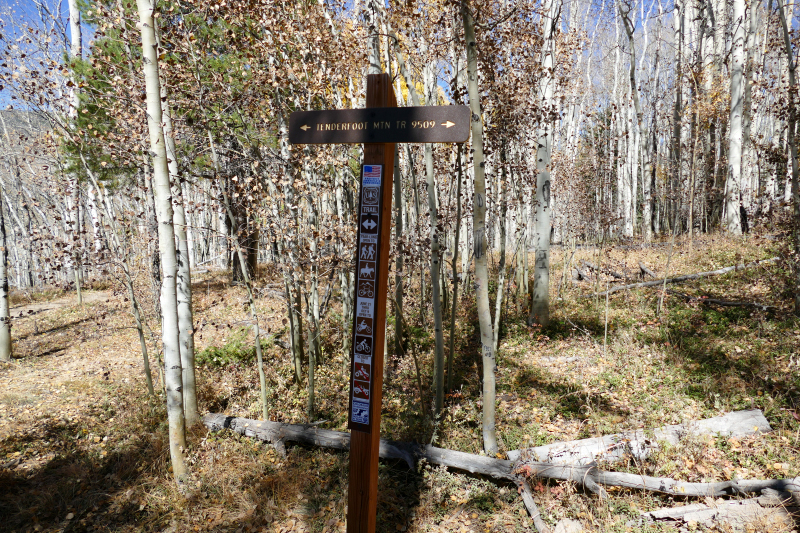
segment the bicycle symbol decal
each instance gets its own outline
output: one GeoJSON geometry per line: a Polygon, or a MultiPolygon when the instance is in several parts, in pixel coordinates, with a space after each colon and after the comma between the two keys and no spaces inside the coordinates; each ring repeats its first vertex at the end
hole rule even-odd
{"type": "Polygon", "coordinates": [[[358,293],[360,297],[372,298],[374,295],[374,283],[361,281],[359,284],[358,293]]]}
{"type": "Polygon", "coordinates": [[[371,339],[367,338],[362,338],[361,342],[357,342],[355,348],[356,348],[356,352],[366,354],[371,354],[371,339]]]}

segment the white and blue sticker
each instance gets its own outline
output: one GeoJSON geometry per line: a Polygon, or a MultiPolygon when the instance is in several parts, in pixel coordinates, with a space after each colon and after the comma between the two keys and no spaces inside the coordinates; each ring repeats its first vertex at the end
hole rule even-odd
{"type": "Polygon", "coordinates": [[[354,399],[352,403],[352,414],[351,418],[352,422],[362,424],[369,424],[369,402],[358,401],[354,399]]]}

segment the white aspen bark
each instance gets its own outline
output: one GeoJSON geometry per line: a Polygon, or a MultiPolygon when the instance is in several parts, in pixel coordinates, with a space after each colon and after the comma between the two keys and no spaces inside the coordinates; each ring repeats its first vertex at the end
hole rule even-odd
{"type": "Polygon", "coordinates": [[[378,31],[379,25],[379,5],[373,0],[368,0],[365,7],[366,20],[368,28],[368,65],[367,74],[381,74],[383,71],[381,66],[380,49],[380,36],[378,31]]]}
{"type": "MultiPolygon", "coordinates": [[[[68,177],[68,191],[67,204],[69,217],[67,220],[71,230],[68,236],[68,249],[76,287],[78,303],[82,305],[80,248],[81,239],[79,191],[78,177],[71,173],[68,177]]],[[[82,39],[80,11],[77,0],[68,0],[70,27],[70,45],[69,58],[78,60],[82,59],[82,39]]],[[[69,92],[70,105],[69,112],[71,127],[74,127],[74,122],[77,117],[77,111],[80,103],[77,80],[72,79],[73,84],[69,92]]]]}
{"type": "Polygon", "coordinates": [[[453,383],[453,367],[456,315],[456,310],[458,306],[458,273],[457,268],[460,243],[461,213],[461,190],[463,177],[462,166],[462,144],[457,144],[456,161],[457,173],[456,212],[455,229],[453,249],[452,270],[452,283],[453,287],[451,309],[451,316],[449,346],[449,351],[447,361],[447,392],[452,391],[453,383]]]}
{"type": "Polygon", "coordinates": [[[741,234],[742,230],[739,209],[741,202],[742,170],[742,152],[743,134],[742,123],[744,92],[745,29],[745,0],[733,0],[733,34],[730,90],[731,96],[729,124],[730,122],[728,162],[730,167],[726,181],[724,199],[725,203],[724,228],[729,232],[736,235],[741,234]]]}
{"type": "MultiPolygon", "coordinates": [[[[166,154],[172,194],[173,226],[177,243],[177,279],[176,288],[183,391],[183,407],[186,425],[190,427],[200,422],[196,391],[195,358],[191,280],[191,271],[186,226],[186,221],[181,180],[178,170],[177,154],[174,137],[173,125],[166,90],[162,84],[161,91],[163,129],[166,146],[166,154]]],[[[242,264],[242,269],[247,269],[246,264],[242,264]]]]}
{"type": "Polygon", "coordinates": [[[742,144],[741,198],[743,206],[748,215],[752,213],[752,207],[754,199],[754,194],[757,194],[757,181],[755,188],[753,183],[758,177],[758,163],[755,159],[755,148],[750,136],[753,116],[752,101],[752,82],[754,74],[755,58],[757,51],[755,40],[757,28],[758,12],[757,14],[758,3],[752,0],[746,11],[747,26],[744,69],[743,76],[742,144]]]}
{"type": "Polygon", "coordinates": [[[100,221],[95,198],[96,195],[94,186],[89,186],[87,190],[87,201],[89,205],[89,209],[93,234],[94,246],[94,251],[97,255],[103,250],[103,239],[102,237],[100,221]]]}
{"type": "MultiPolygon", "coordinates": [[[[441,264],[441,255],[438,231],[437,187],[434,174],[433,155],[433,146],[427,142],[424,146],[424,155],[430,224],[431,248],[431,259],[430,268],[435,340],[434,371],[435,403],[435,416],[438,418],[442,411],[444,399],[444,347],[440,280],[441,264]]],[[[435,65],[428,63],[426,67],[425,78],[426,94],[426,105],[436,105],[436,78],[434,72],[435,65]]],[[[413,86],[409,86],[409,91],[413,91],[413,86]]]]}
{"type": "MultiPolygon", "coordinates": [[[[674,7],[674,21],[675,39],[678,44],[677,53],[675,83],[675,100],[673,110],[672,125],[671,162],[672,189],[677,190],[681,182],[681,173],[682,151],[681,147],[682,131],[682,112],[683,104],[682,100],[683,62],[683,47],[685,28],[685,3],[676,1],[674,7]]],[[[674,198],[672,213],[667,209],[667,201],[665,197],[665,216],[663,217],[664,225],[673,230],[678,221],[677,205],[678,201],[674,198]]],[[[668,185],[665,189],[665,194],[670,190],[668,185]]]]}
{"type": "Polygon", "coordinates": [[[622,236],[630,239],[633,235],[633,197],[634,185],[636,178],[636,166],[638,162],[636,154],[636,134],[632,128],[632,109],[629,102],[625,102],[624,117],[626,135],[625,142],[625,147],[626,151],[622,185],[623,185],[622,195],[623,205],[623,227],[622,236]]]}
{"type": "MultiPolygon", "coordinates": [[[[194,228],[197,220],[196,212],[197,206],[196,202],[194,209],[185,209],[185,225],[189,264],[190,271],[196,267],[197,258],[196,253],[196,240],[194,228]]],[[[185,199],[186,197],[185,205],[192,206],[191,201],[190,190],[188,186],[182,186],[182,194],[185,199]]]]}
{"type": "Polygon", "coordinates": [[[495,455],[498,449],[495,424],[496,381],[495,374],[496,358],[494,349],[492,320],[488,292],[489,277],[487,260],[486,221],[486,205],[485,162],[483,140],[483,125],[478,80],[477,45],[475,34],[475,23],[466,2],[462,2],[461,7],[467,55],[468,90],[471,113],[471,121],[474,173],[473,218],[473,237],[476,299],[482,349],[483,383],[482,429],[484,448],[487,454],[495,455]]]}
{"type": "MultiPolygon", "coordinates": [[[[342,268],[339,272],[341,292],[342,296],[342,328],[347,333],[352,322],[353,294],[353,289],[350,283],[351,276],[347,268],[342,268]]],[[[343,196],[343,191],[346,185],[344,180],[343,171],[339,169],[336,175],[335,203],[338,221],[341,227],[345,227],[349,220],[348,215],[350,211],[345,208],[345,204],[343,196]]],[[[342,351],[345,355],[349,352],[351,335],[344,334],[342,341],[342,351]]],[[[337,242],[338,253],[342,256],[344,255],[344,242],[337,242]]],[[[345,362],[347,357],[342,357],[345,362]]],[[[299,371],[296,367],[295,372],[299,371]]]]}
{"type": "Polygon", "coordinates": [[[493,341],[495,351],[499,350],[499,340],[501,321],[502,307],[502,303],[505,285],[506,258],[507,200],[506,157],[506,148],[504,144],[501,148],[500,161],[501,168],[500,177],[500,189],[499,208],[500,212],[499,223],[499,254],[498,277],[496,293],[495,310],[493,333],[493,341]]]}
{"type": "MultiPolygon", "coordinates": [[[[788,137],[787,137],[790,155],[791,169],[792,213],[794,218],[793,233],[795,252],[795,257],[800,257],[800,169],[798,169],[798,152],[795,140],[795,131],[797,118],[796,101],[797,88],[795,75],[796,63],[792,50],[791,39],[786,14],[782,0],[777,0],[779,14],[781,23],[789,74],[789,90],[788,137]]],[[[800,269],[795,268],[794,305],[795,303],[794,314],[800,317],[800,269]]]]}
{"type": "Polygon", "coordinates": [[[10,316],[9,297],[8,266],[8,241],[3,207],[0,201],[0,360],[5,361],[10,361],[12,356],[11,320],[10,316]]]}
{"type": "MultiPolygon", "coordinates": [[[[309,208],[309,226],[313,228],[310,245],[311,271],[311,296],[310,301],[306,300],[306,309],[308,316],[307,322],[311,325],[309,332],[308,351],[307,416],[310,423],[315,416],[315,375],[316,367],[321,350],[319,344],[319,310],[318,287],[318,250],[317,239],[312,234],[319,235],[319,219],[316,206],[310,203],[309,208]]],[[[315,180],[306,180],[312,182],[312,186],[316,185],[315,180]]]]}
{"type": "MultiPolygon", "coordinates": [[[[549,297],[551,206],[551,186],[550,173],[553,124],[549,121],[541,121],[538,133],[536,159],[537,178],[536,183],[534,226],[535,260],[530,312],[528,318],[528,324],[538,323],[544,326],[549,325],[550,320],[549,297]]],[[[543,24],[544,41],[542,47],[542,75],[539,82],[539,95],[546,110],[552,108],[555,82],[553,75],[555,64],[555,39],[559,24],[560,0],[545,0],[543,7],[545,14],[543,24]]]]}
{"type": "Polygon", "coordinates": [[[188,474],[182,451],[186,446],[182,391],[182,377],[176,288],[177,262],[170,184],[162,119],[161,94],[158,67],[158,53],[155,38],[154,5],[148,0],[137,0],[139,23],[142,41],[143,67],[146,89],[146,102],[150,148],[153,164],[153,190],[157,209],[159,246],[162,274],[160,302],[162,319],[162,337],[165,365],[165,383],[169,429],[170,455],[174,478],[181,485],[188,474]]]}
{"type": "MultiPolygon", "coordinates": [[[[431,257],[430,270],[435,336],[434,373],[435,407],[435,416],[438,417],[443,407],[444,395],[444,346],[442,316],[440,279],[441,264],[441,255],[438,231],[438,212],[436,196],[436,185],[434,173],[432,147],[431,143],[425,143],[424,148],[424,155],[430,224],[431,246],[431,257]]],[[[436,105],[436,89],[435,64],[428,63],[425,68],[424,79],[427,105],[436,105]]],[[[407,70],[395,36],[396,57],[401,73],[405,79],[409,95],[414,105],[419,107],[420,101],[413,82],[407,70]]],[[[427,50],[427,45],[423,42],[423,55],[427,50]]]]}
{"type": "Polygon", "coordinates": [[[620,0],[618,0],[618,8],[628,40],[629,51],[631,56],[629,73],[630,87],[635,113],[639,139],[643,144],[641,152],[642,160],[642,178],[644,202],[643,211],[643,233],[645,241],[649,242],[652,237],[651,225],[652,221],[651,212],[650,185],[651,169],[650,156],[646,140],[647,132],[644,121],[643,109],[639,97],[639,92],[636,81],[636,59],[634,35],[634,26],[624,9],[620,0]]]}

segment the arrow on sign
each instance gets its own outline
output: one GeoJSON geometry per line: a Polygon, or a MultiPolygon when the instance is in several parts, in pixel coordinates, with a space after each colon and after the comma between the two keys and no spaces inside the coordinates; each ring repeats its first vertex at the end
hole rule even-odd
{"type": "Polygon", "coordinates": [[[306,131],[310,129],[311,128],[307,125],[304,125],[300,127],[301,130],[306,131]]]}
{"type": "Polygon", "coordinates": [[[456,125],[452,122],[448,120],[440,125],[445,126],[445,128],[450,128],[456,125]]]}
{"type": "Polygon", "coordinates": [[[372,219],[369,219],[364,222],[363,221],[363,225],[366,229],[370,230],[374,229],[377,225],[372,219]]]}

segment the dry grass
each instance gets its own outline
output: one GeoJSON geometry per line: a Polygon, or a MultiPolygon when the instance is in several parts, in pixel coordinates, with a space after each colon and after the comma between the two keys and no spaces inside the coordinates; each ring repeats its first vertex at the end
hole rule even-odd
{"type": "MultiPolygon", "coordinates": [[[[163,400],[145,395],[137,339],[122,291],[109,301],[49,310],[14,322],[16,361],[0,369],[6,387],[0,399],[0,530],[15,531],[344,531],[348,456],[339,452],[291,446],[283,458],[268,446],[229,433],[211,434],[194,427],[189,436],[190,486],[187,494],[180,493],[170,479],[163,400]]],[[[583,298],[606,280],[562,286],[560,301],[555,301],[561,266],[572,250],[553,250],[553,325],[546,330],[528,327],[510,299],[498,360],[497,429],[502,450],[681,422],[750,407],[762,408],[776,432],[745,439],[700,438],[663,448],[646,462],[614,465],[617,469],[695,481],[798,475],[800,427],[793,416],[798,412],[800,324],[789,316],[779,267],[765,267],[702,280],[680,287],[683,292],[776,305],[778,312],[709,308],[666,295],[663,314],[656,313],[658,291],[651,289],[613,294],[609,300],[608,343],[604,345],[605,299],[583,298]]],[[[425,465],[412,472],[400,464],[380,465],[378,531],[530,531],[532,526],[514,487],[425,465]]],[[[201,410],[259,418],[258,374],[247,353],[253,339],[247,330],[244,290],[229,285],[224,274],[211,272],[194,280],[197,353],[223,355],[198,368],[201,410]]],[[[448,398],[445,416],[436,426],[420,414],[415,369],[411,355],[391,358],[391,380],[385,385],[382,434],[395,440],[435,441],[438,446],[476,453],[481,449],[479,356],[474,308],[468,295],[458,309],[455,390],[448,398]]],[[[604,503],[570,483],[532,482],[539,508],[552,526],[561,518],[578,519],[588,530],[601,532],[662,531],[662,525],[630,526],[641,511],[683,503],[652,494],[614,490],[604,503]]],[[[305,423],[306,390],[295,385],[289,354],[273,340],[287,341],[283,302],[266,294],[258,302],[264,321],[270,413],[274,420],[305,423]]],[[[677,242],[671,261],[671,274],[698,272],[771,256],[770,240],[730,240],[717,236],[695,239],[693,247],[677,242]]],[[[324,360],[317,372],[317,418],[331,429],[345,429],[347,382],[336,308],[325,325],[324,360]]],[[[642,249],[577,250],[572,263],[584,259],[635,276],[639,260],[661,275],[670,249],[660,246],[642,249]]],[[[424,381],[422,393],[426,406],[431,405],[432,339],[428,325],[412,324],[424,381]]],[[[141,278],[138,285],[150,327],[154,327],[152,288],[141,278]]],[[[755,523],[753,531],[790,531],[755,523]]],[[[275,283],[266,269],[259,283],[275,283]]],[[[150,336],[153,367],[158,353],[150,336]]]]}

